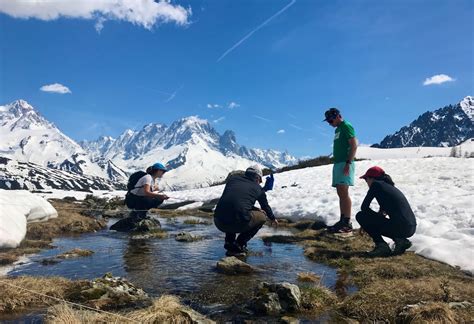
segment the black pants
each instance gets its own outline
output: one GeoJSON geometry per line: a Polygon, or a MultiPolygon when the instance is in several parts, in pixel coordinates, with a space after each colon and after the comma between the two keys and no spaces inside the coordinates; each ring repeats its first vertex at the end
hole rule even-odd
{"type": "Polygon", "coordinates": [[[368,211],[362,211],[356,214],[356,218],[362,229],[368,233],[371,237],[375,243],[379,243],[384,242],[382,236],[386,236],[392,239],[397,238],[406,238],[410,237],[414,234],[416,229],[416,225],[405,224],[389,219],[382,215],[376,212],[370,210],[368,211]]]}
{"type": "Polygon", "coordinates": [[[141,219],[145,218],[148,210],[154,208],[156,208],[162,204],[163,200],[158,198],[154,198],[142,196],[138,196],[130,193],[127,193],[125,200],[125,202],[128,208],[133,209],[130,216],[137,219],[141,219]]]}
{"type": "Polygon", "coordinates": [[[246,222],[239,221],[229,222],[222,222],[218,217],[214,217],[215,224],[218,229],[226,234],[225,243],[232,243],[236,241],[240,246],[245,246],[249,240],[255,236],[265,223],[267,218],[265,214],[261,211],[252,211],[250,221],[246,222]],[[240,233],[238,237],[236,238],[236,234],[240,233]]]}

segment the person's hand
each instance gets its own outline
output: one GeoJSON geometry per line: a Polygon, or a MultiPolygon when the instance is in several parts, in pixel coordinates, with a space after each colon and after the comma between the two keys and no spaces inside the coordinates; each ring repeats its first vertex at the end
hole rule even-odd
{"type": "Polygon", "coordinates": [[[263,190],[265,191],[269,191],[273,189],[274,183],[274,178],[273,174],[270,174],[270,176],[266,177],[265,186],[264,184],[263,190]]]}
{"type": "Polygon", "coordinates": [[[350,168],[350,164],[346,163],[343,170],[343,174],[346,176],[350,175],[349,174],[350,168]]]}
{"type": "Polygon", "coordinates": [[[271,221],[271,226],[278,227],[278,221],[275,219],[271,221]]]}

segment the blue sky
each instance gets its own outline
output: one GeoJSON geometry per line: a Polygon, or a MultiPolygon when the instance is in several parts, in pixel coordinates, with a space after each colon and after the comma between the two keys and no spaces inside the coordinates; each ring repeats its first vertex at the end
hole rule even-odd
{"type": "MultiPolygon", "coordinates": [[[[15,1],[0,0],[0,105],[22,98],[28,101],[74,140],[94,139],[101,135],[117,136],[127,128],[137,129],[150,122],[169,123],[184,116],[198,115],[211,121],[218,131],[234,130],[240,143],[251,147],[285,149],[295,156],[312,156],[330,153],[333,129],[321,121],[327,107],[337,106],[354,126],[361,143],[374,143],[408,123],[424,112],[452,104],[473,93],[473,30],[474,2],[470,0],[330,1],[289,0],[243,1],[214,0],[176,1],[159,6],[150,0],[143,0],[150,6],[142,10],[132,8],[125,14],[106,8],[74,8],[84,0],[58,6],[31,7],[15,1]],[[45,92],[39,88],[57,83],[68,88],[70,93],[45,92]],[[424,85],[425,80],[438,75],[430,85],[424,85]]],[[[120,0],[106,0],[121,4],[120,0]]]]}

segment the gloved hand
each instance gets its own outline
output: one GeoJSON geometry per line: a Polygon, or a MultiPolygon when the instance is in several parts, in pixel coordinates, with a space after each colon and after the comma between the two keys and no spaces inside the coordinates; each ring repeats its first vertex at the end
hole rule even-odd
{"type": "Polygon", "coordinates": [[[274,183],[274,178],[273,173],[269,175],[271,176],[266,177],[266,180],[263,189],[265,191],[269,191],[273,189],[274,183]]]}

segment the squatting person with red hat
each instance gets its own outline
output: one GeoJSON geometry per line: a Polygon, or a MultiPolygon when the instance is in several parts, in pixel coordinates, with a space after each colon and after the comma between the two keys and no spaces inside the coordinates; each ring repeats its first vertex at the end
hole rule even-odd
{"type": "Polygon", "coordinates": [[[383,257],[403,254],[412,244],[407,238],[411,237],[415,232],[417,224],[415,216],[404,194],[397,188],[389,175],[380,167],[374,166],[367,170],[367,172],[360,178],[365,180],[369,187],[369,190],[361,206],[361,211],[357,213],[356,218],[362,229],[370,235],[375,244],[375,248],[371,252],[367,252],[369,257],[383,257]],[[390,237],[396,243],[393,252],[381,236],[390,237]],[[375,197],[380,207],[379,213],[370,208],[370,204],[375,197]]]}

